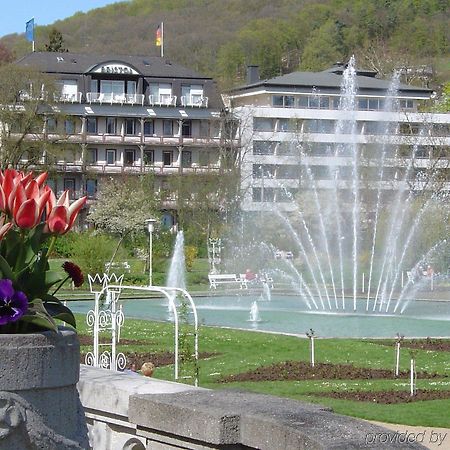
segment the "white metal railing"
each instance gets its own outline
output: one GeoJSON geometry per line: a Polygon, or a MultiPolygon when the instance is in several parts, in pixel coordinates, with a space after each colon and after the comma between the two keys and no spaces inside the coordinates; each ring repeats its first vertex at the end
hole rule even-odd
{"type": "MultiPolygon", "coordinates": [[[[86,365],[97,367],[108,368],[112,370],[123,370],[126,366],[126,358],[124,354],[116,352],[116,345],[120,339],[120,330],[124,322],[124,317],[122,306],[117,303],[123,289],[157,293],[163,294],[167,298],[170,310],[173,315],[175,332],[174,337],[174,379],[179,380],[179,315],[175,301],[178,293],[187,299],[191,308],[194,319],[194,358],[198,364],[198,317],[195,304],[190,294],[182,288],[150,286],[149,287],[129,286],[122,286],[123,276],[118,277],[114,274],[109,275],[105,274],[101,275],[97,274],[93,277],[88,275],[90,290],[95,296],[94,309],[88,312],[86,318],[87,324],[92,328],[94,337],[94,346],[93,351],[86,354],[85,361],[86,365]],[[111,344],[100,344],[99,335],[102,331],[111,331],[111,344]],[[100,345],[108,345],[111,351],[100,352],[100,345]],[[107,295],[103,305],[100,304],[103,295],[107,295]]],[[[195,377],[195,386],[198,386],[198,377],[196,372],[195,377]]]]}
{"type": "Polygon", "coordinates": [[[176,106],[177,96],[173,96],[168,94],[152,95],[153,94],[149,95],[149,101],[150,105],[165,106],[176,106]]]}
{"type": "Polygon", "coordinates": [[[78,93],[71,93],[73,94],[66,93],[62,93],[58,95],[55,95],[55,101],[57,101],[67,103],[81,103],[82,97],[82,93],[80,92],[76,92],[78,93]]]}
{"type": "Polygon", "coordinates": [[[204,107],[207,108],[208,106],[208,97],[201,96],[195,95],[187,95],[181,97],[181,102],[182,106],[204,107]]]}
{"type": "Polygon", "coordinates": [[[138,104],[143,105],[144,101],[144,94],[126,94],[108,93],[88,92],[86,95],[88,103],[111,104],[138,104]]]}

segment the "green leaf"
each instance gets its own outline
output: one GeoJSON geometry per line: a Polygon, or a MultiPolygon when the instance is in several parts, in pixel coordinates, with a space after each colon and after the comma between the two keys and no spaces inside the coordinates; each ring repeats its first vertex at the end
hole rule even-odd
{"type": "Polygon", "coordinates": [[[34,299],[30,304],[27,312],[20,320],[21,322],[25,322],[33,325],[38,328],[40,328],[48,330],[57,331],[57,326],[55,322],[49,314],[46,309],[41,299],[34,299]]]}
{"type": "Polygon", "coordinates": [[[69,308],[62,304],[58,300],[58,303],[54,303],[46,302],[44,305],[46,309],[48,314],[53,318],[61,320],[76,328],[76,322],[75,318],[69,308]]]}
{"type": "Polygon", "coordinates": [[[8,278],[12,280],[13,281],[15,281],[15,276],[10,266],[3,256],[1,254],[0,256],[0,270],[2,273],[4,278],[8,278]]]}
{"type": "Polygon", "coordinates": [[[30,245],[36,255],[37,255],[42,248],[42,244],[48,239],[48,235],[44,234],[43,232],[45,225],[45,221],[37,226],[30,232],[29,239],[30,245]]]}

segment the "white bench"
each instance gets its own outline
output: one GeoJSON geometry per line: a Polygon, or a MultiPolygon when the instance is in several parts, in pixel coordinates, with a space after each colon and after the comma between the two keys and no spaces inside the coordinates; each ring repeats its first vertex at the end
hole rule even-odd
{"type": "Polygon", "coordinates": [[[108,269],[118,269],[128,273],[130,272],[130,264],[126,261],[124,262],[113,262],[112,264],[110,263],[105,263],[105,268],[108,269]]]}
{"type": "Polygon", "coordinates": [[[239,284],[240,289],[247,287],[247,283],[245,279],[235,274],[209,274],[208,277],[210,284],[210,289],[212,288],[216,289],[217,285],[224,284],[239,284]]]}

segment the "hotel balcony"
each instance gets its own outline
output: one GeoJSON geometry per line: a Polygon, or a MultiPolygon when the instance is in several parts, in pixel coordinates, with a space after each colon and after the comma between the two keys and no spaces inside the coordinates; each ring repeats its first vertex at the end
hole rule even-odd
{"type": "Polygon", "coordinates": [[[82,95],[81,91],[76,93],[72,93],[72,94],[67,93],[63,93],[55,96],[55,101],[65,103],[81,103],[82,101],[82,95]]]}
{"type": "Polygon", "coordinates": [[[205,97],[197,95],[189,95],[187,96],[182,96],[181,99],[181,105],[184,107],[188,106],[189,107],[202,107],[207,108],[208,106],[208,97],[205,97]]]}
{"type": "Polygon", "coordinates": [[[108,93],[88,92],[86,95],[88,103],[109,104],[120,104],[139,105],[143,106],[144,102],[144,94],[124,94],[108,93]]]}
{"type": "Polygon", "coordinates": [[[152,95],[149,95],[149,104],[153,106],[176,106],[177,98],[177,96],[173,96],[168,94],[154,95],[150,94],[152,95]]]}

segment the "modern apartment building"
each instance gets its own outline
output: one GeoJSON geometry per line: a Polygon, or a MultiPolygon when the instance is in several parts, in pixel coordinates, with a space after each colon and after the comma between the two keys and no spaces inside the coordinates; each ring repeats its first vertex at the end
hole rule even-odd
{"type": "Polygon", "coordinates": [[[260,80],[257,66],[250,66],[246,85],[232,90],[227,97],[229,108],[240,118],[242,147],[242,210],[255,211],[266,209],[275,202],[278,208],[286,210],[293,208],[291,200],[299,191],[310,188],[312,178],[318,189],[330,189],[337,184],[339,189],[350,189],[352,185],[354,145],[363,170],[359,173],[361,186],[374,189],[380,182],[383,189],[394,189],[404,182],[414,189],[432,189],[438,181],[441,189],[450,189],[449,153],[450,135],[450,114],[435,114],[419,112],[421,104],[432,97],[433,92],[429,89],[401,84],[393,91],[390,81],[378,79],[375,72],[357,70],[353,80],[355,90],[347,95],[354,104],[343,109],[339,105],[342,99],[341,88],[345,66],[338,64],[322,72],[297,72],[267,80],[260,80]],[[382,153],[384,153],[382,179],[379,178],[382,153]],[[428,173],[433,173],[433,179],[426,178],[428,173]]]}
{"type": "MultiPolygon", "coordinates": [[[[165,224],[171,227],[176,215],[175,194],[169,187],[171,176],[191,173],[220,172],[224,141],[223,136],[223,103],[212,79],[160,57],[121,56],[113,55],[101,56],[69,53],[35,52],[24,57],[17,62],[19,66],[36,68],[40,71],[53,76],[60,89],[56,104],[58,114],[54,117],[47,110],[42,132],[34,138],[43,141],[57,141],[65,150],[56,154],[51,164],[56,170],[49,183],[57,192],[69,188],[74,198],[87,194],[90,199],[95,199],[98,186],[103,178],[125,173],[136,174],[155,173],[155,189],[167,192],[163,206],[165,224]]],[[[24,93],[24,97],[41,92],[45,87],[30,87],[30,93],[24,93]]]]}

